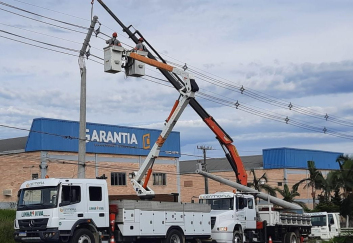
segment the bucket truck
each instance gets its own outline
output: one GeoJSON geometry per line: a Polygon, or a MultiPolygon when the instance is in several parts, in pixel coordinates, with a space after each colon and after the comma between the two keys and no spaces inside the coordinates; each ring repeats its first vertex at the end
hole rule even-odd
{"type": "MultiPolygon", "coordinates": [[[[16,214],[14,239],[19,242],[69,242],[76,243],[87,242],[91,243],[106,242],[117,242],[151,240],[161,239],[168,243],[177,242],[183,243],[187,239],[199,240],[211,238],[210,205],[198,205],[189,203],[167,202],[123,200],[109,201],[107,182],[103,179],[46,179],[27,181],[22,184],[18,193],[18,205],[16,214]]],[[[153,190],[147,185],[155,159],[159,156],[160,149],[187,105],[199,89],[192,75],[180,69],[156,61],[135,53],[123,52],[127,57],[135,60],[131,69],[141,73],[144,63],[175,73],[181,77],[179,93],[179,98],[175,103],[160,135],[140,168],[137,172],[132,173],[131,183],[136,193],[142,199],[151,199],[154,195],[153,190]],[[146,171],[147,175],[143,181],[146,171]]],[[[122,55],[119,47],[112,46],[105,49],[105,56],[108,65],[107,69],[119,69],[114,64],[120,63],[122,55]],[[109,64],[112,59],[113,65],[109,64]]]]}
{"type": "Polygon", "coordinates": [[[196,173],[211,179],[235,188],[240,192],[235,193],[225,192],[221,192],[213,194],[204,194],[199,196],[200,203],[211,205],[211,218],[212,238],[217,241],[250,242],[269,242],[269,238],[274,242],[295,243],[300,242],[309,236],[311,228],[311,216],[303,214],[303,210],[299,205],[285,201],[240,184],[209,173],[202,170],[200,165],[196,173]],[[269,203],[255,206],[255,198],[259,197],[269,203]],[[278,210],[274,205],[282,207],[282,210],[278,210]]]}

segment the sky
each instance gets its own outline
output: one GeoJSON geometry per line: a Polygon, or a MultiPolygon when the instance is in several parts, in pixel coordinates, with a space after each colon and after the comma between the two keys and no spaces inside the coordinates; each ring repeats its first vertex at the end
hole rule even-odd
{"type": "MultiPolygon", "coordinates": [[[[138,0],[122,1],[104,0],[106,4],[125,25],[140,31],[149,43],[173,66],[187,64],[200,88],[195,98],[232,138],[241,156],[262,154],[263,149],[283,147],[322,150],[353,154],[353,62],[352,1],[206,1],[188,1],[138,0]],[[234,104],[238,101],[240,105],[237,110],[234,104]],[[245,90],[240,92],[242,85],[245,90]]],[[[5,3],[37,14],[80,26],[89,27],[91,17],[91,0],[67,1],[52,1],[6,0],[0,2],[0,46],[1,50],[0,69],[0,124],[29,130],[33,119],[43,117],[79,121],[80,75],[77,53],[25,39],[27,38],[76,50],[81,49],[86,30],[54,21],[9,7],[5,3]],[[16,40],[72,54],[68,55],[14,41],[16,40]],[[43,22],[39,22],[14,14],[20,14],[43,22]]],[[[146,74],[153,77],[138,78],[126,77],[124,73],[112,74],[104,72],[102,61],[90,55],[87,61],[87,121],[91,122],[158,129],[162,129],[172,107],[179,94],[165,82],[165,78],[154,67],[147,67],[146,74]]],[[[196,146],[212,146],[213,150],[207,151],[207,157],[223,157],[224,153],[213,133],[191,107],[187,107],[174,129],[181,134],[181,160],[197,159],[203,154],[196,146]]],[[[98,2],[94,0],[93,11],[101,24],[100,31],[110,36],[114,30],[125,48],[130,49],[135,45],[116,22],[102,7],[98,2]]],[[[106,36],[100,34],[91,38],[91,54],[102,58],[106,36]]],[[[0,140],[28,135],[27,131],[4,127],[0,127],[0,140]]]]}

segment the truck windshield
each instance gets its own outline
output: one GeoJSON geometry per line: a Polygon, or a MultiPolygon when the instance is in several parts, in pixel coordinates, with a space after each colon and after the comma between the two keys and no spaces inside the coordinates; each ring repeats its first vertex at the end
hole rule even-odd
{"type": "Polygon", "coordinates": [[[326,215],[320,215],[316,216],[311,216],[312,227],[313,226],[326,226],[326,215]]]}
{"type": "Polygon", "coordinates": [[[200,203],[204,204],[208,204],[211,205],[211,209],[214,210],[233,210],[234,206],[234,198],[219,198],[217,199],[200,199],[200,203]]]}
{"type": "Polygon", "coordinates": [[[57,185],[52,187],[42,187],[21,189],[19,193],[18,203],[17,210],[19,211],[23,210],[38,209],[55,208],[57,205],[57,199],[58,189],[57,185]]]}

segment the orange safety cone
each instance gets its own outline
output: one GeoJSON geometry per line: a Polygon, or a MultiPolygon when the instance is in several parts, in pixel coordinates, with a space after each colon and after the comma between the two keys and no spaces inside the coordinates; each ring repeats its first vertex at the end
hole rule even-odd
{"type": "Polygon", "coordinates": [[[273,243],[272,238],[270,235],[269,238],[268,243],[273,243]]]}
{"type": "Polygon", "coordinates": [[[110,221],[111,230],[112,234],[110,239],[110,243],[115,243],[114,233],[115,229],[115,217],[116,217],[115,213],[110,213],[109,217],[110,221]]]}
{"type": "Polygon", "coordinates": [[[115,241],[114,236],[111,236],[110,241],[110,243],[115,243],[115,241]]]}

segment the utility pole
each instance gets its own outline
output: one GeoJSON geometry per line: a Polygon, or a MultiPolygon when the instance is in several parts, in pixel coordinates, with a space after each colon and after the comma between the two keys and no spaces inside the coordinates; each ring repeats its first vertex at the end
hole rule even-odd
{"type": "MultiPolygon", "coordinates": [[[[197,146],[197,150],[198,149],[204,150],[203,151],[204,160],[202,164],[201,164],[203,168],[203,171],[207,172],[206,154],[206,150],[212,150],[212,147],[210,146],[197,146]]],[[[205,194],[208,194],[209,193],[208,186],[208,178],[206,177],[204,177],[205,183],[205,194]]]]}
{"type": "Polygon", "coordinates": [[[82,47],[80,51],[79,58],[78,62],[79,62],[81,77],[81,82],[80,105],[80,114],[79,135],[79,140],[78,163],[78,178],[85,178],[85,165],[86,143],[86,67],[84,57],[87,47],[89,44],[95,25],[98,21],[98,17],[94,16],[91,22],[91,24],[85,39],[82,47]]]}
{"type": "Polygon", "coordinates": [[[43,151],[41,151],[41,164],[39,166],[41,170],[41,179],[45,179],[46,178],[48,165],[47,166],[48,153],[43,151]]]}

